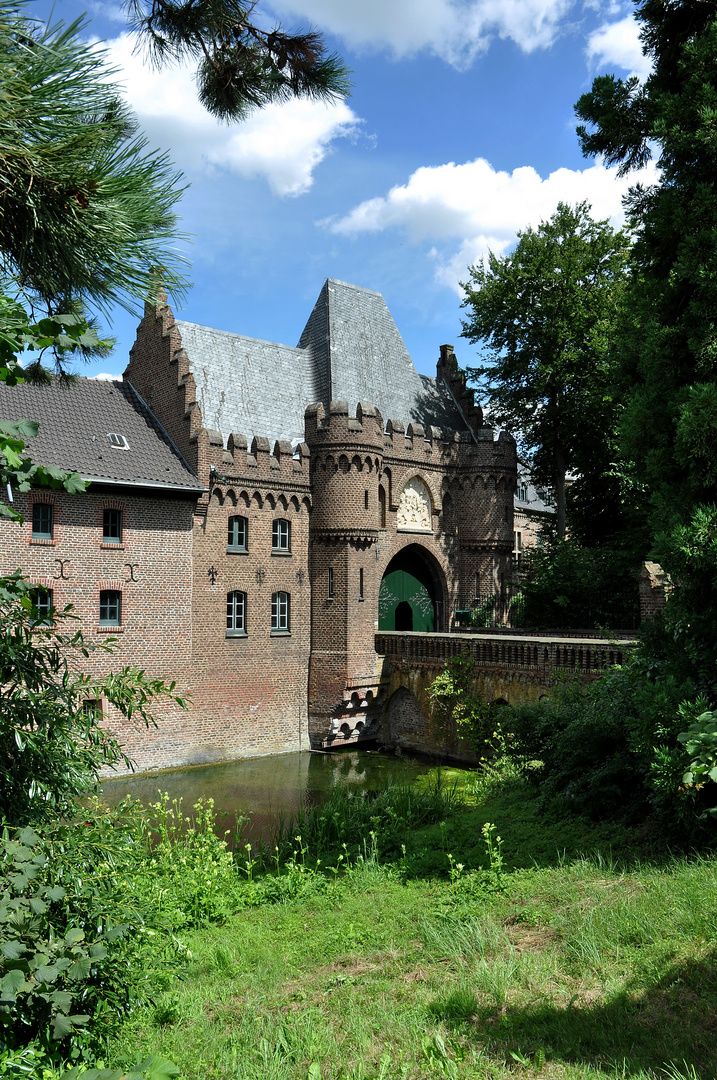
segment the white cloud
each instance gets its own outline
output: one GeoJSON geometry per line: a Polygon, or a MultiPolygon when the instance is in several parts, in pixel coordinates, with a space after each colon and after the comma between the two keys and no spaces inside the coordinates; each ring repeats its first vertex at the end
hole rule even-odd
{"type": "Polygon", "coordinates": [[[493,38],[510,39],[525,52],[550,46],[558,35],[560,21],[573,6],[574,0],[358,0],[272,0],[271,7],[280,15],[309,21],[338,36],[353,48],[387,48],[397,57],[411,56],[422,50],[429,50],[458,68],[467,67],[477,55],[486,51],[493,38]]]}
{"type": "Polygon", "coordinates": [[[553,213],[560,201],[573,205],[584,200],[590,203],[594,217],[609,220],[616,228],[623,224],[622,197],[630,185],[640,181],[647,184],[654,182],[656,171],[654,164],[628,178],[617,178],[616,171],[598,163],[583,170],[558,169],[543,180],[532,166],[517,167],[512,173],[496,170],[483,158],[471,162],[418,168],[405,184],[392,188],[387,195],[362,202],[343,218],[322,222],[335,233],[350,236],[393,229],[403,230],[413,244],[432,243],[428,256],[434,260],[436,279],[456,289],[468,265],[479,261],[490,250],[501,255],[514,244],[517,231],[529,226],[536,227],[553,213]]]}
{"type": "Polygon", "coordinates": [[[99,381],[123,381],[122,375],[112,374],[102,372],[88,377],[99,381]]]}
{"type": "Polygon", "coordinates": [[[304,193],[312,186],[314,170],[327,154],[334,139],[357,133],[361,121],[344,102],[333,105],[305,100],[270,105],[253,114],[240,126],[223,125],[212,118],[198,101],[192,71],[188,66],[171,67],[158,72],[145,62],[141,54],[134,53],[134,39],[128,34],[122,34],[107,45],[109,61],[119,70],[117,80],[124,85],[127,100],[153,143],[171,147],[172,156],[178,166],[188,171],[213,167],[223,168],[245,178],[264,178],[274,193],[280,196],[296,196],[304,193]]]}
{"type": "Polygon", "coordinates": [[[616,22],[605,24],[592,33],[588,39],[586,51],[589,63],[594,69],[617,66],[644,79],[650,74],[651,62],[642,52],[642,46],[639,38],[640,26],[634,17],[630,15],[616,22]]]}

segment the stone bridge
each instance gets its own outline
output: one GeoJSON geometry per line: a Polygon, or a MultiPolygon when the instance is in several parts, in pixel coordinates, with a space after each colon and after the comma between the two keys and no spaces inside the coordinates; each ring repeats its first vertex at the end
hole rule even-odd
{"type": "Polygon", "coordinates": [[[375,634],[377,677],[374,682],[347,687],[341,715],[335,718],[323,746],[328,748],[376,740],[383,745],[432,754],[436,753],[467,762],[478,760],[474,749],[454,731],[448,731],[434,723],[428,691],[436,676],[453,656],[470,656],[475,662],[476,674],[472,684],[474,693],[489,704],[501,705],[534,702],[546,697],[557,683],[569,679],[593,680],[610,667],[621,664],[635,645],[634,639],[608,640],[586,636],[544,636],[514,633],[427,633],[386,631],[375,634]]]}

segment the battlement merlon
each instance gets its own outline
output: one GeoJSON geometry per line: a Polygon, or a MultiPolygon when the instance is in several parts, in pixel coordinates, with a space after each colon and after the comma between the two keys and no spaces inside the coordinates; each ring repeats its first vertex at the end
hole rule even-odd
{"type": "Polygon", "coordinates": [[[356,407],[356,417],[351,417],[347,401],[332,401],[328,413],[322,403],[311,404],[305,411],[305,441],[317,449],[359,449],[380,450],[384,456],[405,459],[448,467],[462,467],[470,469],[501,468],[515,470],[517,455],[515,440],[509,433],[482,426],[474,431],[445,431],[433,426],[426,427],[413,421],[406,427],[402,421],[390,417],[384,425],[379,409],[369,403],[361,402],[356,407]]]}
{"type": "Polygon", "coordinates": [[[226,441],[226,449],[221,431],[207,429],[202,427],[193,433],[190,440],[196,448],[198,458],[207,470],[236,479],[247,477],[254,480],[265,479],[303,483],[308,483],[310,450],[306,443],[299,443],[295,451],[289,440],[276,440],[272,451],[270,441],[267,437],[254,436],[249,449],[246,436],[232,432],[226,441]]]}

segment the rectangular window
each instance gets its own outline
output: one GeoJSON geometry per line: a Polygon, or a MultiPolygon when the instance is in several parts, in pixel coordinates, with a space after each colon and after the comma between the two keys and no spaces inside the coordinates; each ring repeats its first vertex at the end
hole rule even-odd
{"type": "Polygon", "coordinates": [[[227,592],[227,618],[226,625],[227,635],[242,635],[246,634],[246,593],[239,591],[227,592]]]}
{"type": "Polygon", "coordinates": [[[82,711],[85,715],[93,717],[98,720],[102,719],[103,712],[101,699],[87,699],[83,701],[82,711]]]}
{"type": "Polygon", "coordinates": [[[334,593],[334,572],[332,568],[328,568],[328,598],[333,599],[335,594],[334,593]]]}
{"type": "Polygon", "coordinates": [[[364,504],[364,508],[367,509],[369,508],[369,491],[365,490],[364,504]]]}
{"type": "Polygon", "coordinates": [[[289,593],[281,591],[272,594],[271,607],[271,629],[273,632],[282,631],[288,631],[290,627],[289,614],[289,593]]]}
{"type": "Polygon", "coordinates": [[[113,590],[100,590],[100,613],[99,622],[100,626],[119,626],[121,622],[121,592],[113,590]]]}
{"type": "Polygon", "coordinates": [[[103,509],[103,531],[102,542],[112,544],[120,544],[122,540],[122,511],[117,509],[103,509]]]}
{"type": "Polygon", "coordinates": [[[524,482],[520,482],[517,487],[515,492],[516,496],[519,501],[527,501],[527,487],[524,482]]]}
{"type": "Polygon", "coordinates": [[[290,551],[290,524],[288,520],[282,519],[275,519],[272,524],[272,551],[290,551]]]}
{"type": "Polygon", "coordinates": [[[359,568],[359,599],[364,600],[364,572],[363,568],[359,568]]]}
{"type": "Polygon", "coordinates": [[[248,527],[247,517],[234,515],[229,517],[228,522],[228,535],[227,544],[228,548],[237,551],[247,551],[248,527]]]}
{"type": "Polygon", "coordinates": [[[51,540],[53,537],[53,505],[38,502],[34,502],[32,512],[32,538],[51,540]]]}
{"type": "Polygon", "coordinates": [[[53,606],[53,589],[37,588],[30,591],[30,597],[31,601],[37,610],[39,621],[49,621],[50,612],[53,606]]]}

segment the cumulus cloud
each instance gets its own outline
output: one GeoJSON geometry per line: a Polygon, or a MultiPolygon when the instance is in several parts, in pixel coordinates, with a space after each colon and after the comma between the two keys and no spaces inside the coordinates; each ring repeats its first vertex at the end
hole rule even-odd
{"type": "Polygon", "coordinates": [[[644,79],[650,74],[651,62],[642,52],[642,47],[639,37],[640,26],[634,17],[630,15],[616,22],[602,25],[589,36],[586,51],[589,64],[594,68],[608,68],[617,66],[644,79]]]}
{"type": "Polygon", "coordinates": [[[388,49],[397,57],[406,57],[427,49],[458,68],[467,67],[475,57],[487,49],[494,38],[510,39],[525,52],[550,46],[558,35],[560,22],[573,5],[574,0],[389,0],[285,0],[272,0],[271,7],[281,16],[307,20],[340,37],[352,48],[388,49]]]}
{"type": "Polygon", "coordinates": [[[518,167],[511,173],[496,170],[483,158],[461,164],[450,163],[440,166],[418,168],[405,184],[395,186],[384,196],[365,201],[341,218],[321,222],[335,233],[347,236],[397,229],[404,231],[413,244],[432,244],[428,255],[434,260],[436,279],[456,289],[468,265],[478,262],[489,250],[502,255],[515,243],[517,231],[549,218],[561,201],[573,204],[584,201],[590,202],[595,218],[609,219],[616,228],[623,224],[622,197],[631,183],[653,183],[657,173],[653,164],[627,178],[618,178],[615,170],[598,163],[583,170],[559,169],[543,179],[532,166],[518,167]]]}
{"type": "Polygon", "coordinates": [[[305,100],[297,100],[271,105],[253,114],[239,128],[220,124],[208,114],[198,101],[192,71],[188,66],[172,67],[158,72],[144,62],[142,55],[134,52],[134,38],[127,33],[108,43],[109,62],[118,69],[117,79],[124,87],[126,98],[153,142],[171,146],[173,159],[186,171],[215,167],[225,169],[245,178],[264,178],[274,193],[280,196],[298,196],[311,188],[315,169],[327,154],[334,139],[357,134],[360,120],[343,101],[333,105],[305,100]]]}

